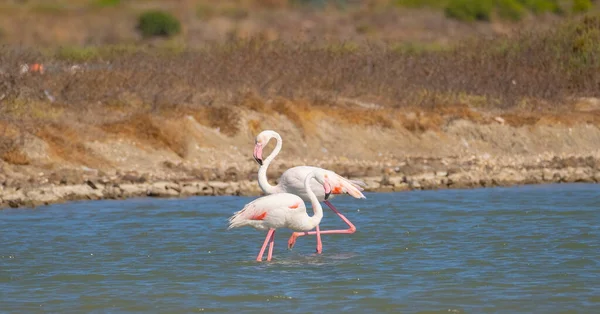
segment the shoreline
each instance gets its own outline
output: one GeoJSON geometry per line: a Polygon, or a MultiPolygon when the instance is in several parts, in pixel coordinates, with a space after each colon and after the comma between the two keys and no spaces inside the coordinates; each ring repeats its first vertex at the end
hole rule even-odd
{"type": "MultiPolygon", "coordinates": [[[[431,160],[420,158],[409,163],[403,162],[395,166],[384,166],[380,168],[381,175],[361,176],[350,176],[325,165],[322,166],[348,178],[362,180],[366,183],[365,192],[395,192],[404,191],[495,187],[521,185],[559,183],[600,183],[600,157],[594,155],[580,156],[549,156],[545,158],[538,157],[532,160],[522,159],[516,161],[511,158],[498,161],[484,158],[469,158],[461,160],[444,158],[438,160],[433,167],[431,160]]],[[[118,179],[109,180],[98,176],[91,176],[78,183],[49,183],[25,186],[15,185],[2,186],[0,190],[0,209],[9,208],[30,208],[73,201],[113,199],[124,199],[144,197],[177,198],[195,196],[217,196],[221,195],[244,196],[258,196],[262,194],[256,180],[237,180],[233,181],[201,180],[190,178],[149,179],[143,176],[136,178],[128,174],[118,179]]],[[[279,176],[269,174],[269,179],[273,184],[279,176]]]]}

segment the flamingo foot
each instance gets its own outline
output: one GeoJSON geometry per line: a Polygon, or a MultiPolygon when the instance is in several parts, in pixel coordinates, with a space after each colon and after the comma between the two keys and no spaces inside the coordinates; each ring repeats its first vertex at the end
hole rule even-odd
{"type": "Polygon", "coordinates": [[[291,236],[288,241],[288,249],[292,249],[294,247],[297,237],[301,235],[301,233],[299,232],[293,232],[291,236]]]}

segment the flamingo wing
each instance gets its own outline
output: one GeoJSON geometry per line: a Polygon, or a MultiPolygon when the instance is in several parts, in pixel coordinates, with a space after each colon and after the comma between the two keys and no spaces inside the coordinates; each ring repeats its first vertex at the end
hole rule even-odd
{"type": "Polygon", "coordinates": [[[332,194],[348,194],[356,198],[362,199],[366,198],[361,191],[365,190],[360,185],[365,186],[364,182],[357,180],[350,180],[345,178],[330,170],[326,170],[328,174],[331,186],[332,186],[332,194]]]}
{"type": "MultiPolygon", "coordinates": [[[[366,184],[359,180],[350,180],[345,178],[330,170],[312,166],[296,166],[285,171],[280,178],[279,185],[283,191],[302,196],[303,198],[307,198],[304,186],[304,180],[306,176],[315,170],[323,170],[328,174],[330,183],[332,188],[332,194],[348,194],[356,198],[366,198],[361,191],[365,191],[362,186],[366,186],[366,184]]],[[[323,197],[323,188],[315,181],[311,182],[311,187],[317,196],[323,197]]]]}
{"type": "Polygon", "coordinates": [[[229,219],[229,224],[228,229],[250,225],[254,227],[258,227],[260,223],[264,222],[269,224],[272,228],[278,224],[282,224],[289,212],[290,211],[295,211],[304,209],[304,203],[301,198],[295,195],[287,193],[279,193],[261,197],[245,205],[243,209],[234,213],[229,219]]]}

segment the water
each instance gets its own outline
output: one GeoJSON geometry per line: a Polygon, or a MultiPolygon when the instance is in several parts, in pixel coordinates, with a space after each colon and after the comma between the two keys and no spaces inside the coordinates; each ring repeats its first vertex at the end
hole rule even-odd
{"type": "MultiPolygon", "coordinates": [[[[395,193],[367,194],[368,199],[337,198],[332,202],[359,228],[355,234],[323,236],[323,255],[315,255],[315,237],[301,237],[292,251],[287,250],[286,243],[291,232],[284,229],[277,231],[273,262],[254,262],[266,233],[249,228],[226,230],[227,218],[253,198],[237,197],[201,197],[185,199],[144,199],[71,203],[28,209],[0,210],[0,313],[111,313],[268,312],[313,313],[318,312],[393,313],[527,313],[600,312],[600,185],[573,184],[468,190],[422,191],[395,193]]],[[[326,208],[321,230],[341,227],[343,223],[326,208]]]]}

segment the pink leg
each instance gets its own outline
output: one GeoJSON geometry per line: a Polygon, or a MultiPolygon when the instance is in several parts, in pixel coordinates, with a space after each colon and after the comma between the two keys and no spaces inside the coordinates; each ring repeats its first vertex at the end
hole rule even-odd
{"type": "Polygon", "coordinates": [[[256,259],[256,261],[262,262],[262,257],[266,248],[267,244],[271,238],[275,230],[274,229],[270,229],[267,234],[263,245],[256,259]]]}
{"type": "Polygon", "coordinates": [[[274,241],[275,231],[274,229],[271,235],[269,246],[268,257],[267,256],[267,261],[271,261],[274,244],[274,241]]]}
{"type": "Polygon", "coordinates": [[[304,232],[294,232],[288,241],[288,248],[292,248],[294,245],[297,237],[301,236],[318,234],[316,235],[320,238],[320,234],[351,234],[356,231],[356,227],[343,215],[328,201],[324,201],[330,208],[332,210],[349,226],[349,229],[343,230],[332,230],[320,231],[314,232],[316,231],[304,232]]]}
{"type": "Polygon", "coordinates": [[[320,230],[319,225],[316,226],[316,230],[317,244],[316,253],[319,254],[323,253],[322,252],[322,247],[321,234],[320,230]]]}

